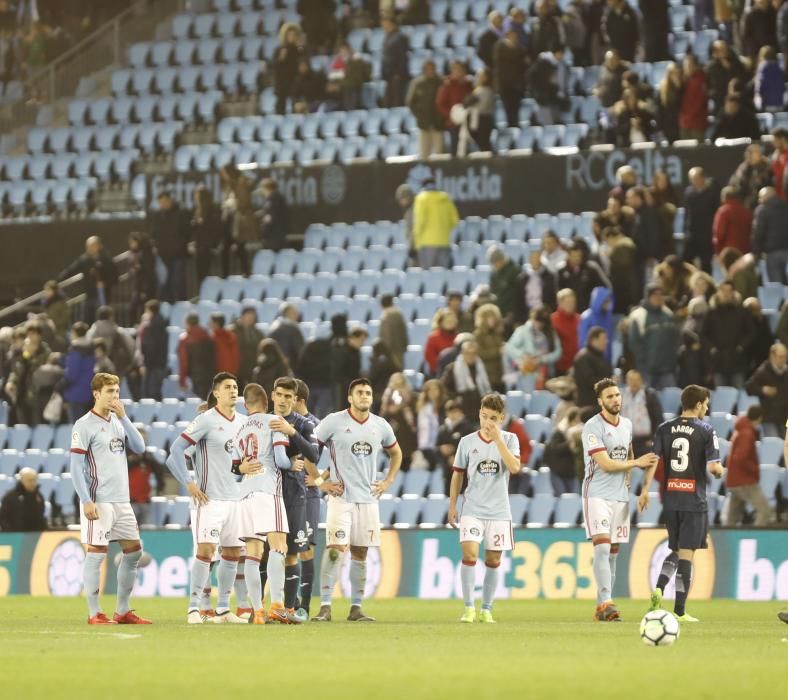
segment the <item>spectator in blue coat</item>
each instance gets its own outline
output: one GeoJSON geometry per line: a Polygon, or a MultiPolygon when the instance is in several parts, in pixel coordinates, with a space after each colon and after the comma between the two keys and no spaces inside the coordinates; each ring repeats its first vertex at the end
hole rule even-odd
{"type": "Polygon", "coordinates": [[[69,413],[69,421],[73,423],[92,408],[93,402],[91,383],[94,373],[95,360],[93,344],[87,337],[88,327],[86,323],[80,321],[73,324],[71,330],[71,344],[65,356],[65,374],[60,388],[69,413]]]}
{"type": "Polygon", "coordinates": [[[755,76],[755,90],[754,103],[758,111],[781,111],[784,104],[784,86],[785,76],[777,60],[777,54],[774,48],[770,46],[765,46],[760,49],[758,63],[755,76]]]}
{"type": "MultiPolygon", "coordinates": [[[[614,299],[613,292],[606,287],[600,286],[593,289],[591,295],[590,306],[581,315],[579,327],[579,347],[584,347],[587,341],[588,333],[592,327],[597,326],[605,330],[608,338],[614,338],[614,299]]],[[[612,343],[608,343],[605,353],[605,358],[610,362],[612,358],[612,343]]]]}

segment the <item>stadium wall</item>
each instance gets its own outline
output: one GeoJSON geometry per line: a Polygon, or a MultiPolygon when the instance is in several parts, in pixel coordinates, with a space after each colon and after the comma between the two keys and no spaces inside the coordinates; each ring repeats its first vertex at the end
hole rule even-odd
{"type": "MultiPolygon", "coordinates": [[[[785,530],[712,530],[710,549],[698,553],[693,581],[693,598],[728,598],[742,600],[788,600],[788,553],[785,530]]],[[[593,599],[592,546],[581,529],[519,529],[515,531],[516,548],[502,558],[502,582],[497,598],[593,599]]],[[[369,550],[368,595],[378,597],[415,597],[434,600],[460,596],[459,572],[461,556],[456,530],[438,529],[430,530],[384,530],[381,550],[369,550]]],[[[0,534],[0,596],[16,594],[74,596],[80,593],[83,551],[75,531],[63,531],[38,534],[0,534]]],[[[141,596],[186,597],[193,545],[190,531],[161,530],[143,532],[144,547],[153,559],[142,571],[134,594],[141,596]]],[[[659,529],[633,530],[630,544],[622,548],[617,568],[616,595],[647,599],[667,550],[665,530],[659,529]]],[[[110,593],[116,590],[115,566],[105,566],[103,590],[110,593]]],[[[348,564],[346,560],[340,585],[345,595],[349,591],[348,564]]],[[[478,586],[482,583],[483,565],[477,565],[478,586]]],[[[113,544],[108,561],[112,562],[118,550],[113,544]]]]}
{"type": "MultiPolygon", "coordinates": [[[[665,170],[680,197],[687,184],[687,171],[694,166],[702,166],[706,172],[724,183],[741,161],[745,145],[720,146],[703,146],[636,149],[602,149],[563,154],[536,153],[531,155],[457,159],[439,158],[426,163],[409,160],[405,162],[366,161],[345,165],[337,164],[304,166],[278,165],[265,169],[265,175],[276,179],[291,208],[292,232],[303,232],[310,223],[397,220],[402,214],[394,198],[395,189],[405,181],[417,191],[427,175],[434,176],[438,188],[448,192],[456,202],[461,216],[480,216],[594,211],[604,206],[607,192],[616,185],[615,174],[621,165],[632,164],[644,183],[650,185],[656,170],[665,170]]],[[[191,173],[149,176],[146,182],[148,201],[153,201],[161,190],[170,190],[183,207],[192,208],[194,188],[203,184],[213,192],[215,201],[221,201],[221,183],[218,173],[191,173]]]]}

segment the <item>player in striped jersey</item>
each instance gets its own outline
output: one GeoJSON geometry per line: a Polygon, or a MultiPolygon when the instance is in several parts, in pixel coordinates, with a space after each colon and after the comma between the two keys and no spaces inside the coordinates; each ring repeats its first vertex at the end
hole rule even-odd
{"type": "Polygon", "coordinates": [[[628,542],[630,525],[629,502],[630,471],[635,468],[647,469],[657,464],[657,458],[652,452],[633,460],[632,445],[632,425],[630,420],[621,416],[621,393],[614,379],[606,378],[597,382],[594,387],[600,409],[583,427],[582,440],[585,465],[585,475],[582,494],[585,529],[594,546],[593,570],[598,589],[597,604],[594,621],[620,621],[620,614],[612,599],[617,559],[620,543],[628,542]]]}
{"type": "Polygon", "coordinates": [[[465,607],[461,622],[472,623],[477,619],[474,599],[476,566],[480,545],[484,541],[486,568],[483,585],[483,596],[480,621],[494,624],[492,613],[493,598],[499,582],[499,569],[502,551],[511,551],[513,547],[512,519],[508,492],[509,474],[518,474],[521,470],[519,441],[513,433],[502,431],[501,426],[506,412],[503,399],[497,394],[487,394],[482,398],[479,414],[480,430],[461,438],[453,463],[448,518],[449,525],[459,524],[462,553],[461,583],[465,607]],[[468,481],[461,516],[458,520],[457,501],[466,474],[468,481]]]}
{"type": "Polygon", "coordinates": [[[208,619],[215,623],[243,623],[247,622],[230,611],[229,601],[236,575],[242,544],[240,538],[240,490],[232,470],[233,439],[244,419],[236,410],[238,391],[236,378],[231,373],[223,372],[214,376],[211,393],[208,398],[209,410],[195,418],[171,446],[171,453],[166,463],[177,480],[186,487],[196,504],[196,519],[197,555],[193,561],[187,623],[200,625],[203,621],[199,608],[200,600],[210,574],[210,564],[218,544],[222,546],[221,558],[217,568],[218,598],[215,617],[208,619]],[[187,472],[185,451],[191,446],[195,446],[193,461],[197,481],[187,472]]]}
{"type": "Polygon", "coordinates": [[[286,452],[289,442],[287,436],[271,427],[277,417],[265,413],[269,404],[266,392],[259,384],[248,384],[244,390],[244,401],[248,416],[236,434],[233,449],[233,470],[243,477],[241,484],[241,538],[246,544],[245,576],[249,599],[254,610],[252,624],[265,624],[266,620],[289,623],[284,606],[285,559],[287,547],[288,520],[282,493],[282,470],[290,470],[291,464],[286,452]],[[264,546],[262,537],[266,537],[270,548],[267,565],[267,576],[270,583],[271,606],[267,619],[263,606],[263,593],[259,568],[264,546]]]}
{"type": "Polygon", "coordinates": [[[81,541],[88,547],[83,568],[84,585],[89,611],[88,624],[150,624],[150,621],[139,617],[129,607],[129,598],[136,580],[137,569],[142,552],[137,521],[130,503],[126,446],[136,453],[144,453],[145,447],[143,439],[126,414],[119,395],[119,378],[109,373],[97,373],[91,383],[95,407],[78,420],[73,427],[71,446],[71,472],[74,485],[82,506],[80,513],[81,541]],[[117,574],[117,606],[112,621],[101,611],[99,600],[100,569],[111,541],[119,541],[123,553],[117,574]]]}

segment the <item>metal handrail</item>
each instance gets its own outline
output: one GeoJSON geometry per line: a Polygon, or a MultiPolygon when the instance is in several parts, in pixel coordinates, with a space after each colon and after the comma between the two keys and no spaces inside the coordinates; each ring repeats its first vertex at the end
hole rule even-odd
{"type": "MultiPolygon", "coordinates": [[[[39,291],[32,295],[0,310],[0,319],[13,315],[41,302],[44,297],[44,291],[39,291]]],[[[60,289],[65,289],[71,287],[84,279],[83,273],[78,273],[59,283],[60,289]]],[[[125,251],[113,257],[114,263],[121,263],[126,261],[130,255],[130,251],[125,251]]],[[[72,306],[82,302],[85,296],[84,293],[67,299],[68,306],[72,306]]],[[[123,281],[124,277],[128,277],[128,272],[119,275],[119,281],[123,281]]]]}

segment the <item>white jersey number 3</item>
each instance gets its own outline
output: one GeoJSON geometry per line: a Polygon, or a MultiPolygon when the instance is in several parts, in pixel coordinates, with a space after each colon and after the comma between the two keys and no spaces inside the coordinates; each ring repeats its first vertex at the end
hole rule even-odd
{"type": "Polygon", "coordinates": [[[683,437],[678,437],[673,440],[672,448],[671,467],[672,470],[678,472],[683,472],[688,468],[689,462],[689,451],[690,447],[689,440],[683,437]]]}

